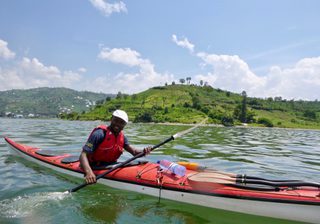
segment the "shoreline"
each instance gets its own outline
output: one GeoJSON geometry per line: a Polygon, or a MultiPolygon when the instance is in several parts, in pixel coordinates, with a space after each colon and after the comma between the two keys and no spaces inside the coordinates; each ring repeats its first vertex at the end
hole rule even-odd
{"type": "Polygon", "coordinates": [[[290,130],[305,130],[305,131],[309,130],[314,131],[320,131],[320,127],[319,129],[309,128],[297,128],[279,127],[275,127],[277,126],[271,127],[255,126],[245,125],[241,125],[229,126],[229,127],[219,124],[195,124],[177,123],[160,123],[151,122],[147,123],[129,123],[132,124],[148,124],[152,125],[154,124],[158,125],[179,126],[193,126],[198,125],[202,127],[216,127],[235,128],[249,128],[266,129],[264,128],[271,129],[290,130]]]}
{"type": "MultiPolygon", "coordinates": [[[[162,123],[151,122],[145,123],[141,123],[143,122],[137,123],[129,122],[129,124],[140,124],[159,125],[178,126],[193,126],[198,125],[204,127],[217,127],[236,128],[256,128],[260,129],[261,128],[265,129],[266,128],[271,129],[290,130],[301,130],[308,131],[306,130],[316,131],[320,131],[320,127],[318,128],[306,128],[298,127],[297,128],[281,127],[274,126],[274,127],[253,126],[246,124],[248,125],[243,125],[225,126],[221,124],[203,124],[197,123],[193,124],[189,123],[175,123],[177,122],[172,123],[168,122],[162,123]]],[[[109,121],[97,120],[71,120],[56,118],[16,118],[0,117],[0,119],[5,119],[24,120],[52,120],[71,121],[85,121],[83,122],[88,121],[106,123],[109,121]]]]}

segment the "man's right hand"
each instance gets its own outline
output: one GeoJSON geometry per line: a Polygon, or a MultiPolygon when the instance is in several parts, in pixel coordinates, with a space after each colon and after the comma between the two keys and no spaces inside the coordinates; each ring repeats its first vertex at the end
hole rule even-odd
{"type": "Polygon", "coordinates": [[[89,164],[88,158],[87,157],[87,153],[84,151],[82,151],[80,157],[80,165],[83,170],[85,174],[85,180],[87,184],[92,184],[96,183],[96,177],[91,168],[89,164]]]}
{"type": "Polygon", "coordinates": [[[96,183],[96,177],[94,173],[92,172],[90,172],[85,175],[85,180],[87,184],[92,184],[96,183]]]}

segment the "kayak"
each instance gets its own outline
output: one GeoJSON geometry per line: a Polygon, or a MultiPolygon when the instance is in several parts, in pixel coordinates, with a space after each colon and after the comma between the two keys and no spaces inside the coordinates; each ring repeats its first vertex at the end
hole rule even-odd
{"type": "MultiPolygon", "coordinates": [[[[242,175],[233,175],[215,170],[205,169],[193,169],[187,166],[186,174],[182,176],[175,175],[169,171],[161,170],[159,164],[146,161],[132,162],[111,172],[99,179],[99,183],[115,188],[131,191],[186,203],[248,214],[313,223],[319,223],[320,217],[320,187],[319,183],[296,181],[298,180],[270,180],[261,178],[242,175]]],[[[59,154],[55,151],[42,150],[39,148],[18,143],[5,136],[5,140],[11,149],[25,159],[58,172],[83,179],[84,174],[79,162],[79,156],[73,156],[67,153],[63,154],[59,154]]],[[[110,169],[113,165],[102,167],[95,167],[93,172],[97,175],[101,174],[110,169]]]]}

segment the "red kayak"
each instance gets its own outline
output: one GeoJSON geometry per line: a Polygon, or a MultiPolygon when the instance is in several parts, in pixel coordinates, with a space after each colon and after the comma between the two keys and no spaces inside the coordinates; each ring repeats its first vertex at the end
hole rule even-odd
{"type": "MultiPolygon", "coordinates": [[[[173,174],[168,171],[161,171],[158,164],[145,161],[141,161],[132,163],[117,169],[99,179],[99,183],[120,189],[127,190],[154,196],[192,204],[238,212],[250,214],[305,222],[316,223],[320,223],[320,185],[317,183],[292,180],[270,180],[261,178],[242,175],[237,175],[211,170],[193,170],[187,169],[186,175],[182,177],[173,174]]],[[[6,137],[5,139],[12,150],[27,160],[49,168],[59,172],[83,179],[83,170],[80,168],[78,158],[68,154],[57,155],[53,150],[49,152],[38,148],[20,144],[6,137]]],[[[111,167],[99,167],[94,170],[96,176],[103,173],[111,167]]]]}

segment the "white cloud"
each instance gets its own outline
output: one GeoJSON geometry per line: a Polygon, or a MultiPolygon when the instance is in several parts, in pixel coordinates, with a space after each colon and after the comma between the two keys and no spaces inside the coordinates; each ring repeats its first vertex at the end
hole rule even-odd
{"type": "Polygon", "coordinates": [[[82,77],[78,73],[71,71],[61,71],[55,66],[47,66],[42,63],[36,58],[31,59],[24,57],[21,61],[17,63],[15,67],[5,69],[0,69],[0,90],[7,90],[15,88],[23,88],[25,89],[39,87],[66,87],[70,88],[74,87],[77,82],[80,81],[82,77]]]}
{"type": "MultiPolygon", "coordinates": [[[[69,70],[62,72],[62,76],[60,81],[61,85],[68,87],[71,87],[76,86],[76,82],[80,81],[82,78],[83,77],[76,72],[69,70]]],[[[56,83],[59,84],[59,81],[56,83]]]]}
{"type": "Polygon", "coordinates": [[[282,68],[278,66],[273,66],[270,70],[267,76],[267,84],[264,89],[265,91],[264,95],[275,96],[281,96],[287,99],[307,99],[309,100],[320,99],[320,57],[316,57],[314,58],[305,58],[297,62],[293,67],[289,68],[282,68]]]}
{"type": "Polygon", "coordinates": [[[8,90],[13,89],[17,89],[26,88],[25,83],[18,74],[19,73],[15,70],[4,70],[0,68],[0,91],[8,90]]]}
{"type": "Polygon", "coordinates": [[[150,73],[146,71],[144,72],[140,72],[134,73],[120,73],[114,76],[112,75],[107,75],[98,77],[91,82],[90,85],[85,86],[84,88],[90,91],[99,92],[115,93],[119,92],[131,94],[136,93],[147,90],[147,89],[155,86],[164,85],[165,82],[169,82],[173,80],[173,76],[169,74],[150,73]]]}
{"type": "Polygon", "coordinates": [[[15,57],[15,53],[12,51],[6,46],[9,44],[5,41],[4,40],[0,39],[0,58],[9,59],[11,59],[15,57]]]}
{"type": "Polygon", "coordinates": [[[205,75],[201,74],[196,76],[197,81],[204,80],[214,87],[239,93],[245,90],[249,96],[264,97],[271,97],[280,96],[286,99],[298,99],[311,100],[320,99],[320,57],[312,58],[306,58],[299,61],[291,68],[282,68],[279,66],[275,66],[271,67],[268,74],[262,77],[255,75],[244,61],[237,56],[219,55],[200,53],[196,55],[201,58],[206,65],[212,66],[213,71],[205,75]]]}
{"type": "Polygon", "coordinates": [[[130,67],[132,71],[127,73],[109,74],[96,77],[90,77],[86,78],[79,74],[84,73],[88,70],[83,67],[78,68],[77,71],[63,71],[56,66],[45,64],[38,59],[25,57],[19,60],[15,60],[11,65],[6,65],[6,69],[0,67],[0,90],[7,90],[15,88],[25,89],[39,87],[66,87],[81,90],[88,90],[98,92],[116,93],[120,91],[124,93],[134,93],[142,91],[154,86],[163,85],[167,82],[172,82],[174,79],[172,74],[163,74],[156,72],[153,64],[147,59],[141,57],[140,53],[129,48],[112,48],[114,49],[103,48],[97,57],[109,62],[121,64],[130,67]]]}
{"type": "Polygon", "coordinates": [[[127,12],[127,9],[125,3],[121,1],[114,3],[109,3],[105,0],[89,0],[94,7],[100,11],[106,16],[110,16],[112,13],[116,13],[127,12]]]}
{"type": "Polygon", "coordinates": [[[241,92],[244,90],[252,94],[257,94],[266,83],[266,79],[258,76],[253,73],[246,62],[242,60],[239,56],[235,55],[234,56],[209,54],[202,52],[196,55],[203,60],[206,65],[211,65],[214,70],[206,75],[198,75],[194,78],[199,81],[202,80],[207,82],[215,87],[236,92],[241,92]]]}
{"type": "Polygon", "coordinates": [[[123,64],[131,67],[133,66],[137,66],[142,63],[144,63],[144,60],[140,58],[140,54],[136,51],[132,50],[129,48],[115,48],[111,49],[107,48],[103,48],[99,54],[98,57],[102,59],[116,63],[123,64]]]}
{"type": "Polygon", "coordinates": [[[87,71],[87,69],[83,67],[79,68],[78,67],[78,72],[82,73],[86,73],[87,71]]]}
{"type": "Polygon", "coordinates": [[[137,72],[123,73],[119,73],[115,76],[109,75],[104,75],[106,76],[96,78],[93,82],[93,85],[88,86],[86,89],[93,90],[90,86],[94,86],[95,90],[94,91],[112,92],[115,93],[119,91],[125,93],[134,93],[142,91],[154,86],[164,85],[167,82],[171,82],[174,80],[173,75],[169,74],[162,74],[155,71],[154,66],[150,61],[151,60],[141,58],[140,53],[129,48],[115,48],[111,49],[107,48],[103,48],[99,54],[98,57],[104,60],[125,65],[131,67],[137,68],[139,70],[137,72]]]}
{"type": "Polygon", "coordinates": [[[21,62],[20,65],[21,73],[23,73],[32,77],[36,77],[48,79],[52,79],[56,78],[57,79],[61,78],[61,73],[59,69],[57,67],[53,66],[46,66],[40,62],[37,58],[30,59],[26,57],[24,57],[21,62]]]}
{"type": "Polygon", "coordinates": [[[192,53],[194,50],[194,45],[192,43],[191,44],[187,38],[183,38],[182,40],[178,40],[177,36],[173,34],[172,37],[172,41],[178,45],[179,46],[187,49],[192,53]]]}

